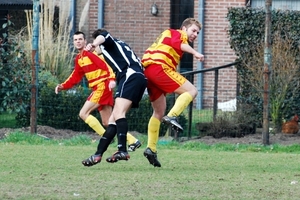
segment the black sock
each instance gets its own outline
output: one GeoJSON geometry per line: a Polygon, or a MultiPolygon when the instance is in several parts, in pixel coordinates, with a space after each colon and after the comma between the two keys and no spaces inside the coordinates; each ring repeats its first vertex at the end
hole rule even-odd
{"type": "Polygon", "coordinates": [[[115,136],[116,134],[116,129],[117,131],[116,125],[112,124],[109,124],[109,125],[106,130],[102,137],[101,138],[98,145],[97,150],[95,154],[98,154],[103,155],[103,154],[107,149],[109,145],[115,136]]]}
{"type": "Polygon", "coordinates": [[[123,118],[116,120],[117,129],[118,145],[118,150],[120,151],[127,152],[127,148],[126,143],[127,138],[128,126],[126,118],[123,118]]]}

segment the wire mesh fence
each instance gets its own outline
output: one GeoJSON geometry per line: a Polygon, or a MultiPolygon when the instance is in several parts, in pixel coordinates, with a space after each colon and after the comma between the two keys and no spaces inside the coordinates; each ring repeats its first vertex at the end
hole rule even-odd
{"type": "MultiPolygon", "coordinates": [[[[226,18],[227,10],[226,6],[219,7],[219,2],[204,3],[204,1],[167,1],[161,0],[154,2],[141,0],[125,1],[100,1],[92,0],[88,1],[78,0],[62,1],[42,0],[40,15],[40,37],[39,46],[41,53],[39,66],[41,70],[48,70],[57,75],[64,71],[72,68],[71,58],[73,52],[67,51],[73,47],[68,43],[72,32],[79,29],[86,33],[88,42],[92,42],[91,33],[98,28],[104,28],[110,31],[112,35],[128,43],[139,57],[143,56],[145,49],[149,47],[163,30],[170,28],[178,29],[185,18],[196,17],[203,25],[197,40],[192,46],[198,51],[205,54],[206,63],[200,63],[194,60],[192,55],[184,54],[178,69],[182,74],[197,69],[211,68],[232,62],[237,58],[229,47],[226,29],[228,22],[226,18]],[[152,14],[153,5],[159,13],[152,14]],[[67,27],[61,27],[66,23],[67,27]]],[[[216,72],[210,71],[203,73],[196,73],[187,78],[198,88],[198,95],[191,105],[183,113],[185,120],[180,122],[185,124],[185,130],[181,135],[185,136],[198,135],[195,124],[202,121],[207,122],[212,120],[218,111],[216,103],[230,102],[236,100],[236,70],[233,66],[218,71],[218,82],[216,82],[216,72]]],[[[89,130],[89,127],[77,116],[83,103],[75,103],[71,101],[65,106],[60,103],[55,104],[57,96],[48,96],[49,103],[37,102],[37,125],[48,125],[77,130],[89,130]]],[[[138,129],[145,133],[147,129],[147,123],[152,113],[150,102],[146,102],[138,110],[128,114],[130,122],[130,130],[138,129]]],[[[9,113],[9,109],[3,109],[0,114],[0,127],[17,127],[22,126],[12,119],[19,116],[17,112],[9,113]]],[[[22,15],[20,24],[27,25],[28,32],[32,34],[32,28],[28,19],[32,19],[31,11],[26,11],[26,15],[22,15]]],[[[22,40],[27,41],[24,51],[30,61],[31,55],[31,36],[22,40]]],[[[176,96],[172,94],[167,96],[171,106],[176,96]]],[[[28,84],[26,88],[18,87],[19,91],[24,90],[31,91],[28,84]]],[[[27,117],[21,119],[28,124],[30,117],[27,112],[27,117]]],[[[4,86],[1,90],[5,93],[12,91],[4,86]]],[[[245,1],[240,0],[235,6],[245,5],[245,1]]],[[[11,101],[20,101],[15,97],[10,96],[11,101]]],[[[30,111],[30,102],[28,104],[26,112],[30,111]]],[[[54,92],[54,88],[49,87],[49,91],[54,92]]],[[[95,110],[94,114],[99,118],[99,114],[95,110]]],[[[82,96],[83,102],[88,94],[82,96]]],[[[228,7],[233,5],[226,1],[228,7]]],[[[38,92],[38,100],[42,94],[38,92]]],[[[3,100],[0,94],[0,103],[3,100]]],[[[164,134],[166,128],[160,133],[164,134]]],[[[11,12],[11,16],[17,15],[11,12]]]]}
{"type": "MultiPolygon", "coordinates": [[[[86,87],[81,94],[76,94],[76,88],[70,92],[71,91],[64,91],[68,96],[67,102],[59,98],[59,95],[55,95],[54,91],[54,87],[47,87],[45,92],[38,92],[37,113],[37,125],[49,126],[61,129],[70,129],[76,131],[94,131],[79,118],[79,111],[90,92],[86,87]]],[[[218,86],[220,84],[217,80],[219,76],[215,76],[215,89],[210,91],[209,90],[203,91],[198,88],[198,93],[201,94],[205,93],[210,95],[205,96],[206,101],[208,102],[205,107],[198,105],[198,101],[195,99],[182,113],[178,120],[184,128],[184,131],[177,135],[179,137],[185,137],[198,136],[202,133],[197,128],[197,123],[208,122],[212,122],[216,114],[223,111],[236,111],[236,99],[230,95],[223,102],[217,100],[219,94],[231,94],[237,91],[225,90],[219,91],[218,86]]],[[[148,122],[152,114],[151,104],[147,94],[145,93],[144,97],[140,103],[140,107],[136,109],[131,109],[127,115],[130,131],[137,131],[146,134],[148,122]]],[[[9,110],[3,110],[0,114],[0,128],[18,128],[25,124],[30,125],[30,104],[26,105],[27,110],[25,119],[20,120],[20,114],[16,112],[9,112],[9,110]]],[[[177,96],[176,94],[167,94],[167,112],[173,106],[177,96]]],[[[209,70],[201,70],[183,73],[184,76],[189,76],[193,79],[200,73],[204,73],[209,70]]],[[[174,136],[175,132],[168,132],[170,128],[163,124],[161,127],[160,135],[170,134],[174,136]]],[[[100,115],[97,110],[96,110],[91,113],[101,121],[100,115]]],[[[222,71],[222,67],[211,69],[208,71],[222,71]]],[[[4,88],[1,88],[2,92],[6,92],[4,88]]],[[[4,102],[2,98],[0,102],[4,102]]]]}

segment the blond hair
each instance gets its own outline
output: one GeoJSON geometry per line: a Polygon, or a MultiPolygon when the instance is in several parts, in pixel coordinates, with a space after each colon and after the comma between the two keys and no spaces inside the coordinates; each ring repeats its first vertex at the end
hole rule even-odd
{"type": "Polygon", "coordinates": [[[199,30],[201,30],[202,26],[201,24],[197,19],[193,18],[188,18],[183,21],[180,29],[182,29],[184,27],[188,28],[194,24],[199,27],[199,30]]]}

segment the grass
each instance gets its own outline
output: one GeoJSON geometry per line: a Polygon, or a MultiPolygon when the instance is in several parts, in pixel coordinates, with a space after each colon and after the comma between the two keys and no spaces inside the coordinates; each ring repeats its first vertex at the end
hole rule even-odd
{"type": "MultiPolygon", "coordinates": [[[[298,188],[300,179],[299,154],[300,150],[299,145],[284,146],[276,145],[272,146],[238,145],[229,144],[207,145],[201,143],[191,142],[181,144],[176,142],[172,142],[162,145],[158,145],[158,157],[162,164],[162,168],[153,168],[142,154],[145,145],[131,154],[131,159],[127,162],[123,161],[113,164],[108,163],[104,160],[99,164],[89,168],[81,166],[81,160],[91,155],[95,151],[97,144],[84,136],[74,138],[72,142],[51,140],[47,140],[35,135],[30,136],[20,133],[12,133],[4,140],[0,141],[0,149],[1,155],[0,168],[0,199],[69,199],[99,199],[103,200],[118,199],[139,199],[148,200],[182,199],[186,200],[203,199],[298,199],[300,194],[298,188]]],[[[108,148],[104,158],[112,154],[116,149],[115,143],[108,148]]]]}

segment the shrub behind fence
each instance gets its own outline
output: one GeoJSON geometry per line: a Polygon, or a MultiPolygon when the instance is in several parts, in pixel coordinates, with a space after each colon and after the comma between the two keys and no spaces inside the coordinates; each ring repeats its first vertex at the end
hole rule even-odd
{"type": "MultiPolygon", "coordinates": [[[[94,131],[78,117],[79,112],[91,90],[87,88],[80,86],[68,91],[63,91],[57,95],[54,93],[54,89],[57,83],[51,74],[47,73],[40,76],[39,83],[38,101],[37,110],[37,125],[50,126],[59,129],[69,129],[82,132],[89,131],[94,131]]],[[[215,95],[204,97],[207,99],[211,98],[213,103],[204,109],[199,109],[196,100],[179,116],[179,123],[184,127],[184,132],[179,134],[178,136],[198,136],[203,134],[197,130],[196,124],[200,122],[212,122],[217,113],[217,104],[218,88],[216,87],[214,91],[205,91],[215,95]]],[[[128,123],[130,131],[137,131],[144,134],[147,133],[148,122],[153,112],[148,96],[145,94],[138,109],[131,109],[127,114],[128,123]]],[[[30,126],[30,102],[28,102],[27,110],[23,112],[14,113],[16,123],[12,123],[14,127],[25,127],[30,126]]],[[[167,113],[174,104],[176,98],[173,93],[172,94],[167,95],[167,113]]],[[[168,127],[163,124],[161,124],[160,136],[165,135],[167,131],[168,127]]],[[[98,111],[91,113],[101,121],[98,111]]],[[[207,69],[192,73],[192,77],[196,74],[205,72],[207,69]]],[[[232,96],[228,96],[228,101],[232,100],[232,96]]],[[[3,113],[0,116],[12,116],[3,113]]],[[[204,92],[199,89],[199,94],[204,92]]],[[[5,127],[1,125],[1,117],[0,120],[0,126],[5,127]]],[[[228,93],[232,93],[232,91],[228,91],[228,93]]],[[[217,75],[215,78],[218,79],[217,75]]]]}

